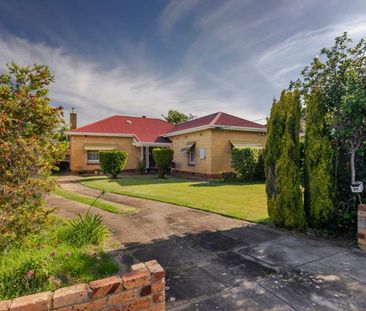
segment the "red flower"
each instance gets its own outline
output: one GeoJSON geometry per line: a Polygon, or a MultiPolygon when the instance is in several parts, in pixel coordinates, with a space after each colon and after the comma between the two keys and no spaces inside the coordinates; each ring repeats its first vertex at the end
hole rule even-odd
{"type": "Polygon", "coordinates": [[[26,276],[29,280],[33,275],[34,274],[33,270],[28,271],[26,274],[26,276]]]}
{"type": "Polygon", "coordinates": [[[53,251],[50,253],[50,257],[55,257],[56,254],[55,251],[53,251]]]}

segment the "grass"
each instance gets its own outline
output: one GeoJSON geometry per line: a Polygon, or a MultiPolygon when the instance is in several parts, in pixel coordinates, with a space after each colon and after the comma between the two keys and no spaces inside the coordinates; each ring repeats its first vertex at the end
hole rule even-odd
{"type": "Polygon", "coordinates": [[[136,208],[124,205],[111,202],[101,199],[95,200],[95,198],[83,195],[77,194],[71,191],[66,190],[61,188],[58,188],[52,192],[66,199],[89,205],[93,204],[93,207],[99,208],[106,211],[113,213],[125,215],[130,214],[136,212],[136,208]]]}
{"type": "Polygon", "coordinates": [[[149,175],[147,176],[127,176],[117,179],[110,179],[103,177],[87,177],[81,180],[81,184],[100,190],[105,189],[113,193],[120,194],[166,202],[203,210],[235,218],[243,219],[254,222],[268,222],[268,216],[264,183],[243,183],[237,182],[229,183],[218,181],[208,182],[187,180],[178,178],[170,177],[166,179],[159,179],[154,176],[149,175]]]}
{"type": "Polygon", "coordinates": [[[0,300],[7,299],[11,299],[18,296],[31,294],[44,291],[53,290],[60,287],[82,282],[87,282],[113,274],[118,271],[118,266],[113,261],[111,256],[103,251],[103,244],[93,245],[91,242],[76,246],[68,237],[73,229],[70,225],[55,217],[50,223],[43,227],[41,231],[35,234],[31,234],[23,239],[21,243],[16,243],[0,253],[0,300]]]}

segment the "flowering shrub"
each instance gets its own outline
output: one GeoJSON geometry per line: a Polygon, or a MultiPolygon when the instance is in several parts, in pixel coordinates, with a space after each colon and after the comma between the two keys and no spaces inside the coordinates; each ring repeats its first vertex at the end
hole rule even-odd
{"type": "Polygon", "coordinates": [[[9,72],[0,75],[0,250],[6,249],[13,241],[24,238],[28,233],[37,231],[47,218],[48,213],[44,211],[42,207],[45,194],[52,190],[53,182],[48,178],[55,167],[56,162],[64,157],[68,143],[60,141],[64,124],[62,112],[62,107],[51,107],[47,87],[54,80],[46,66],[22,67],[12,64],[8,66],[9,72]]]}

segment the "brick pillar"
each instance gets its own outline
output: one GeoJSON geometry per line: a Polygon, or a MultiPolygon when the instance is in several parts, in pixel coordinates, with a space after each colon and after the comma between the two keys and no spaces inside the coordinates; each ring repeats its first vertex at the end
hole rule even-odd
{"type": "Polygon", "coordinates": [[[358,231],[357,235],[358,241],[358,245],[361,249],[366,251],[366,204],[359,204],[358,207],[358,231]]]}

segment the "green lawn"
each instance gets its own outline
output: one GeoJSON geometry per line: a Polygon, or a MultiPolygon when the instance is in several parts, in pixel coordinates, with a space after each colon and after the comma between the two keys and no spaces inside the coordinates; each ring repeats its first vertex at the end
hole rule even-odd
{"type": "Polygon", "coordinates": [[[211,182],[194,181],[171,177],[163,180],[159,179],[154,176],[149,175],[147,176],[127,176],[117,179],[108,179],[104,177],[88,177],[81,180],[81,184],[101,190],[105,189],[114,193],[156,200],[208,211],[232,217],[246,220],[254,222],[268,222],[268,216],[266,202],[265,187],[264,183],[226,183],[217,181],[211,182]]]}
{"type": "Polygon", "coordinates": [[[93,207],[99,208],[109,212],[121,214],[130,214],[136,212],[137,209],[133,207],[128,206],[107,201],[102,199],[99,199],[95,201],[95,198],[83,195],[77,194],[73,192],[60,188],[58,188],[53,191],[54,195],[55,194],[63,197],[69,200],[70,200],[82,203],[89,205],[93,204],[93,207]]]}

